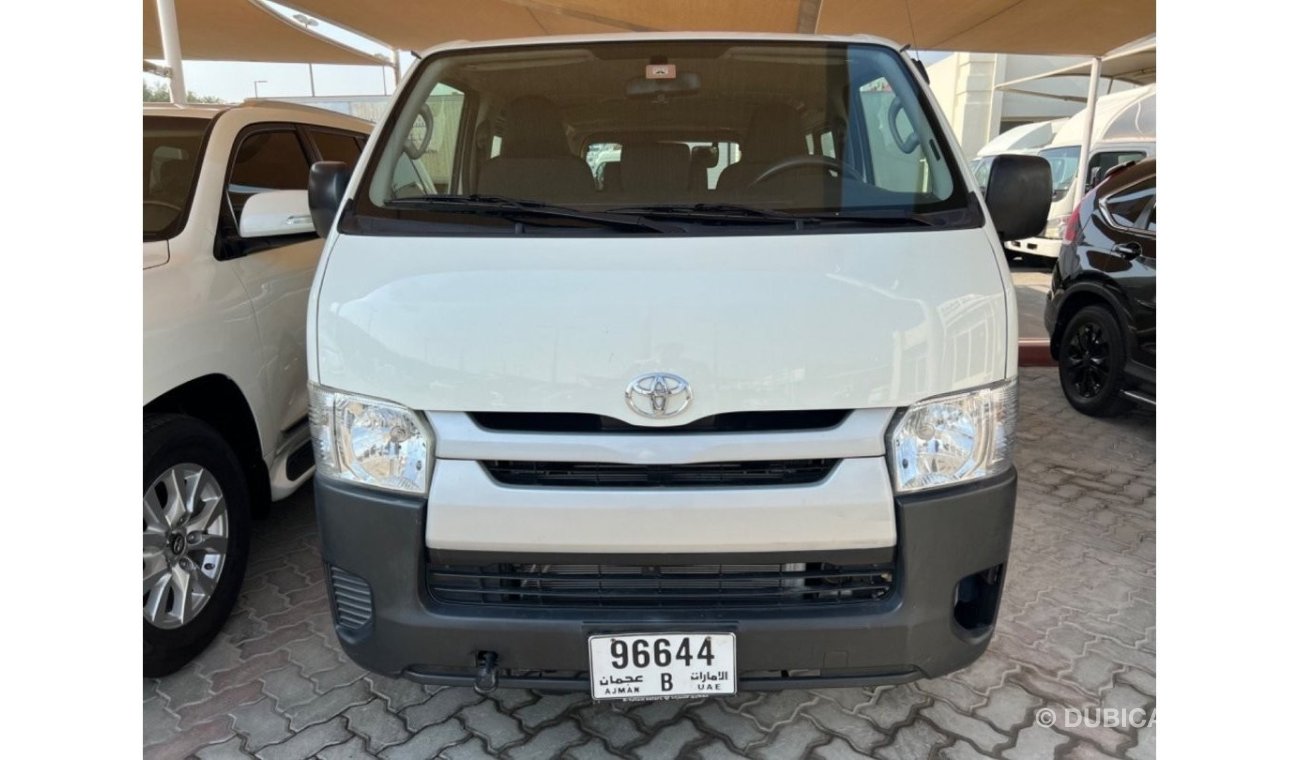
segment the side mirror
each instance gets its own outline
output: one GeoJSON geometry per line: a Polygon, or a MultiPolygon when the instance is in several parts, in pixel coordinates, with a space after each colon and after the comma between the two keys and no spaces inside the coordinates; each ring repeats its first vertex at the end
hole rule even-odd
{"type": "Polygon", "coordinates": [[[1087,181],[1086,180],[1085,190],[1090,190],[1097,184],[1100,176],[1101,170],[1101,166],[1094,166],[1089,169],[1087,181]]]}
{"type": "Polygon", "coordinates": [[[317,161],[310,168],[307,197],[311,220],[318,235],[323,238],[328,236],[332,223],[342,203],[351,174],[351,170],[345,163],[336,161],[317,161]]]}
{"type": "Polygon", "coordinates": [[[312,229],[312,219],[308,204],[308,192],[301,190],[277,190],[256,193],[247,198],[240,215],[239,234],[242,238],[259,238],[310,233],[312,229]]]}
{"type": "Polygon", "coordinates": [[[1052,198],[1052,178],[1050,164],[1043,157],[1018,154],[1003,154],[993,158],[989,172],[985,200],[995,228],[1001,240],[1015,240],[1036,236],[1044,229],[1052,198]]]}

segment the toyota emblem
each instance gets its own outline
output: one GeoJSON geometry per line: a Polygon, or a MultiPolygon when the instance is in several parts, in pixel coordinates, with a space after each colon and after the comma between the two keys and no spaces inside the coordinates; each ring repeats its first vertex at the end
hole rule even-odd
{"type": "Polygon", "coordinates": [[[693,399],[689,383],[682,377],[668,373],[649,373],[634,378],[629,384],[625,392],[626,404],[636,413],[645,417],[659,419],[674,417],[684,411],[693,399]]]}

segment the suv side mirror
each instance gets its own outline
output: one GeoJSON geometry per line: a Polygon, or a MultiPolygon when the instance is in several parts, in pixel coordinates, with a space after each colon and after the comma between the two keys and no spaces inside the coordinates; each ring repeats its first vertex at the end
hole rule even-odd
{"type": "Polygon", "coordinates": [[[307,193],[311,219],[317,234],[323,238],[327,237],[332,223],[339,209],[351,176],[351,170],[345,163],[336,161],[319,161],[312,164],[310,169],[307,193]]]}
{"type": "Polygon", "coordinates": [[[308,192],[301,190],[275,190],[256,193],[248,197],[240,213],[239,234],[241,238],[261,238],[290,235],[310,234],[313,222],[308,206],[308,192]]]}
{"type": "Polygon", "coordinates": [[[993,157],[989,173],[985,201],[1000,240],[1016,240],[1036,236],[1044,229],[1052,198],[1052,176],[1049,162],[1042,157],[1018,154],[1004,154],[993,157]]]}

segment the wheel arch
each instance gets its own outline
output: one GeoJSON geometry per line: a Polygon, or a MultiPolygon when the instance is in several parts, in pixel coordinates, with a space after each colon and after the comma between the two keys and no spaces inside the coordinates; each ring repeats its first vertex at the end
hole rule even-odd
{"type": "Polygon", "coordinates": [[[1083,281],[1073,285],[1057,313],[1050,337],[1050,353],[1053,359],[1059,359],[1060,339],[1071,318],[1082,309],[1090,305],[1101,305],[1111,310],[1122,325],[1127,323],[1126,311],[1121,297],[1102,283],[1090,281],[1083,281]]]}
{"type": "Polygon", "coordinates": [[[263,455],[257,423],[251,407],[239,386],[230,377],[220,374],[210,374],[192,379],[155,398],[144,406],[144,414],[166,413],[183,414],[201,420],[215,429],[234,451],[244,472],[255,513],[261,510],[270,500],[269,477],[263,455]]]}

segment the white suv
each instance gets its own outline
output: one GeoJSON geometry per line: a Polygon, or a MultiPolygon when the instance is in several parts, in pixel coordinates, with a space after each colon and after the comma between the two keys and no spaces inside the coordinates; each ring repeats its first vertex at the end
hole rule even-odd
{"type": "Polygon", "coordinates": [[[325,159],[355,164],[369,135],[369,122],[314,108],[262,101],[232,107],[146,106],[143,119],[144,432],[143,564],[144,674],[161,676],[182,666],[215,636],[237,597],[248,551],[251,508],[289,496],[314,470],[308,430],[304,333],[308,293],[322,245],[311,224],[306,191],[310,163],[325,159]]]}

